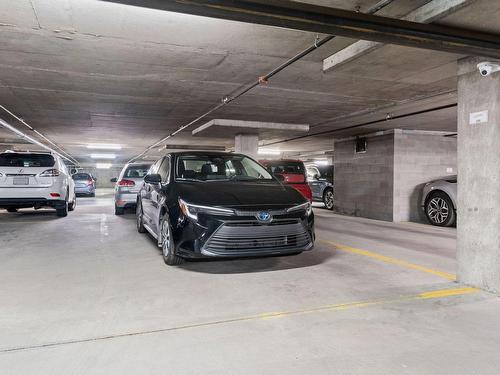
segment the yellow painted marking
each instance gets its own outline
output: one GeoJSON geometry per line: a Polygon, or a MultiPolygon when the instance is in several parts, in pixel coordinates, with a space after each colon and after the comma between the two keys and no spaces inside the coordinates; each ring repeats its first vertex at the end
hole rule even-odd
{"type": "Polygon", "coordinates": [[[262,320],[285,317],[295,315],[323,312],[343,311],[348,309],[361,308],[377,305],[383,305],[393,303],[413,300],[434,299],[456,296],[474,293],[479,291],[479,289],[470,287],[462,287],[425,292],[411,295],[406,295],[390,298],[385,298],[348,303],[334,304],[304,309],[289,311],[264,313],[260,314],[223,320],[218,320],[200,323],[190,324],[174,327],[163,328],[152,330],[123,333],[104,336],[47,343],[30,346],[23,346],[0,349],[0,353],[37,349],[88,342],[101,341],[119,338],[144,335],[186,330],[239,322],[262,320]]]}
{"type": "Polygon", "coordinates": [[[418,298],[425,299],[440,298],[458,295],[462,295],[476,292],[480,289],[477,288],[469,287],[465,287],[463,288],[449,289],[433,291],[429,292],[421,293],[418,298]]]}
{"type": "Polygon", "coordinates": [[[467,287],[446,289],[420,293],[413,295],[405,295],[392,298],[386,298],[362,301],[347,303],[326,305],[318,307],[291,311],[266,313],[255,316],[246,317],[240,319],[247,320],[264,319],[286,317],[286,316],[304,314],[326,311],[338,311],[356,308],[361,308],[375,305],[379,305],[410,300],[429,299],[441,298],[469,294],[479,291],[479,288],[467,287]]]}
{"type": "Polygon", "coordinates": [[[373,252],[348,246],[335,243],[330,241],[321,240],[319,241],[334,246],[339,250],[355,254],[364,256],[381,261],[386,263],[398,265],[407,268],[412,269],[431,274],[450,280],[455,281],[456,279],[456,275],[450,273],[429,268],[415,264],[402,260],[383,255],[373,252]]]}

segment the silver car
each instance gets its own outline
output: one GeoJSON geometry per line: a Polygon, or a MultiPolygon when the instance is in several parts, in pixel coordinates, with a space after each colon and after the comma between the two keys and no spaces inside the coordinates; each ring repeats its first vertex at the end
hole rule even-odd
{"type": "Polygon", "coordinates": [[[451,176],[429,182],[423,188],[421,204],[430,223],[437,226],[450,226],[455,225],[456,221],[457,185],[457,176],[451,176]]]}
{"type": "Polygon", "coordinates": [[[115,215],[122,215],[127,208],[135,208],[137,198],[137,194],[144,182],[144,178],[152,164],[148,163],[131,163],[125,165],[118,178],[111,179],[111,182],[115,182],[115,194],[114,198],[115,204],[115,215]]]}

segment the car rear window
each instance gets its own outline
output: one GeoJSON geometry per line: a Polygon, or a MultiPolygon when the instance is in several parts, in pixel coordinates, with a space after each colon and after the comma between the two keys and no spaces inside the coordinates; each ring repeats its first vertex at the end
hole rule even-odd
{"type": "Polygon", "coordinates": [[[129,166],[125,172],[123,177],[126,178],[144,178],[148,171],[151,166],[149,165],[135,165],[133,166],[129,166]]]}
{"type": "Polygon", "coordinates": [[[90,180],[91,178],[91,176],[89,174],[85,173],[77,173],[72,176],[74,180],[90,180]]]}
{"type": "Polygon", "coordinates": [[[305,168],[303,163],[299,161],[275,161],[267,163],[268,169],[274,174],[296,174],[305,175],[305,168]]]}
{"type": "Polygon", "coordinates": [[[39,154],[9,153],[0,154],[0,166],[5,167],[53,167],[55,163],[55,160],[52,155],[46,154],[39,154]]]}

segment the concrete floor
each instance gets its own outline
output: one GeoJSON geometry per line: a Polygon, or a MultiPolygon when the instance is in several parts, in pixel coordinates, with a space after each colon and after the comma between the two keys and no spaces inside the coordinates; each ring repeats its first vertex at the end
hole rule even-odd
{"type": "Polygon", "coordinates": [[[500,301],[496,296],[464,287],[449,280],[455,268],[456,230],[417,224],[397,224],[340,216],[316,207],[318,243],[314,251],[295,256],[247,260],[188,263],[180,267],[166,267],[152,238],[136,233],[133,215],[114,217],[110,191],[103,191],[95,198],[79,198],[77,210],[61,220],[49,211],[25,211],[15,214],[0,213],[0,374],[7,374],[397,374],[497,374],[500,367],[500,301]]]}

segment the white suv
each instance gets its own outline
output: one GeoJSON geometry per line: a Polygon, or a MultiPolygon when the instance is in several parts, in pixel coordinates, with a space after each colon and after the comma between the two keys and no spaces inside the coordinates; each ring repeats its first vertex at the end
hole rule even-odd
{"type": "Polygon", "coordinates": [[[74,210],[76,203],[75,187],[74,182],[66,166],[60,157],[54,154],[38,152],[17,152],[7,151],[0,154],[0,209],[5,209],[9,212],[15,212],[20,208],[28,208],[33,207],[37,209],[44,207],[50,207],[56,209],[58,216],[62,217],[67,216],[68,211],[74,210]]]}

